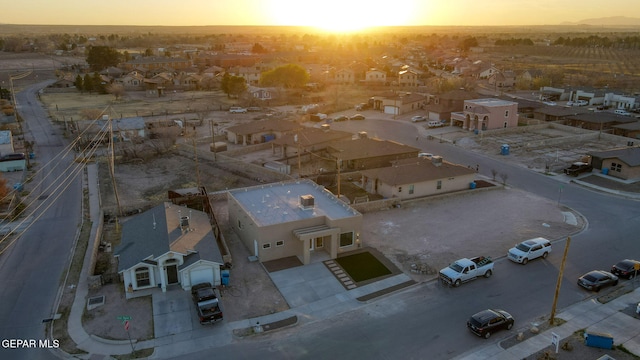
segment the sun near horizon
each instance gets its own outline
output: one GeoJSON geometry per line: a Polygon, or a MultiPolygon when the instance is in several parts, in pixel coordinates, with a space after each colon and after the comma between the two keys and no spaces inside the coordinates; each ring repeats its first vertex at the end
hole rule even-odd
{"type": "Polygon", "coordinates": [[[377,0],[362,1],[344,0],[326,0],[311,7],[302,7],[293,5],[289,0],[272,0],[268,6],[268,13],[273,23],[280,25],[305,26],[314,28],[321,32],[334,33],[349,33],[363,31],[377,27],[410,25],[415,8],[415,0],[393,0],[393,8],[397,11],[380,11],[380,7],[376,6],[377,0]]]}

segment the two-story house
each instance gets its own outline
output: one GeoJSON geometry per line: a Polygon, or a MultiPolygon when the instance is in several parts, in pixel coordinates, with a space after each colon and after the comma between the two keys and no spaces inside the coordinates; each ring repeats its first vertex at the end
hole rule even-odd
{"type": "Polygon", "coordinates": [[[486,98],[482,99],[465,100],[464,105],[463,113],[451,113],[452,121],[456,122],[460,122],[463,129],[474,130],[488,130],[504,128],[515,128],[518,124],[518,105],[516,102],[504,100],[496,98],[486,98]]]}

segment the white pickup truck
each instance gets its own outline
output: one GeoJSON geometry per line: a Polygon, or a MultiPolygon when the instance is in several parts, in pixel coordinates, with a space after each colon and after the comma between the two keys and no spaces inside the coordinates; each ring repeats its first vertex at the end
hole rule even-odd
{"type": "Polygon", "coordinates": [[[452,263],[447,267],[440,270],[439,275],[440,278],[443,283],[457,287],[462,283],[472,280],[480,276],[488,278],[492,275],[494,264],[490,257],[479,256],[470,259],[466,258],[459,259],[452,263]]]}

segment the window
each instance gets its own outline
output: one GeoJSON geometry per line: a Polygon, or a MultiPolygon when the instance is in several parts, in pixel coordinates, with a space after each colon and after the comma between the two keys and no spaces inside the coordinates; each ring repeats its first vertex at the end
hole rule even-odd
{"type": "Polygon", "coordinates": [[[414,185],[410,185],[409,188],[409,194],[413,194],[414,192],[414,185]]]}
{"type": "Polygon", "coordinates": [[[280,247],[284,245],[284,241],[282,240],[278,240],[280,241],[276,241],[275,245],[277,246],[275,247],[280,247]]]}
{"type": "Polygon", "coordinates": [[[505,113],[505,117],[509,117],[509,110],[506,110],[505,113]]]}
{"type": "Polygon", "coordinates": [[[443,181],[439,180],[437,182],[437,188],[439,191],[442,187],[442,182],[443,181]]]}
{"type": "Polygon", "coordinates": [[[271,243],[264,243],[262,246],[263,249],[270,249],[271,247],[271,243]]]}
{"type": "Polygon", "coordinates": [[[621,172],[622,164],[618,163],[616,163],[612,162],[610,169],[610,171],[612,171],[621,172]]]}
{"type": "Polygon", "coordinates": [[[349,233],[344,233],[340,234],[340,247],[352,246],[354,242],[354,239],[353,232],[347,232],[349,233]]]}
{"type": "Polygon", "coordinates": [[[149,269],[146,267],[141,267],[143,268],[138,268],[135,270],[135,274],[137,287],[142,287],[149,286],[150,284],[149,269]]]}

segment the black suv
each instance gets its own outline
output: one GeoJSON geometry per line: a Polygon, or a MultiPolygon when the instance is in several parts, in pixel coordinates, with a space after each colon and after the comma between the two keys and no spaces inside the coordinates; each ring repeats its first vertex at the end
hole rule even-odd
{"type": "Polygon", "coordinates": [[[487,309],[474,314],[467,322],[468,328],[475,334],[486,339],[490,337],[493,332],[503,329],[510,330],[514,324],[514,318],[506,311],[498,309],[487,309]]]}

